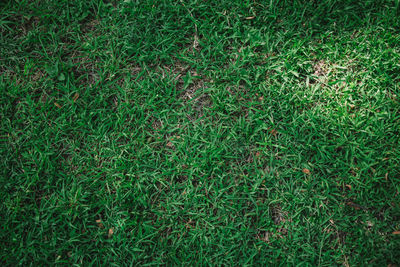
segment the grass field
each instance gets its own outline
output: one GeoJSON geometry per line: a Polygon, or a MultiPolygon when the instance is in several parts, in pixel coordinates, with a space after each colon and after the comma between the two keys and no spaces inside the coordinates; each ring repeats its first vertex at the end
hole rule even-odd
{"type": "Polygon", "coordinates": [[[192,0],[127,0],[123,1],[9,0],[0,3],[0,83],[1,95],[0,262],[4,265],[97,265],[111,266],[186,265],[239,266],[243,265],[400,266],[400,1],[368,0],[281,1],[231,0],[210,1],[192,0]]]}

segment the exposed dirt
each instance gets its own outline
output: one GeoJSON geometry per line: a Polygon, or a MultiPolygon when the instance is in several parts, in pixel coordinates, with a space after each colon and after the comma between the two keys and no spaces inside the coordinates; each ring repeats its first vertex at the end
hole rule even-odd
{"type": "Polygon", "coordinates": [[[327,75],[330,71],[328,66],[325,62],[324,60],[320,60],[313,64],[313,67],[314,73],[312,74],[318,77],[326,77],[327,75]]]}
{"type": "Polygon", "coordinates": [[[204,114],[202,111],[204,107],[210,107],[212,103],[211,98],[207,93],[202,93],[202,90],[205,89],[210,81],[209,79],[201,76],[196,70],[192,69],[188,65],[178,61],[172,66],[164,66],[161,68],[162,72],[162,76],[164,79],[168,75],[173,76],[176,82],[176,88],[179,93],[179,98],[182,99],[185,104],[193,107],[196,112],[198,116],[195,117],[200,117],[204,114]],[[190,83],[185,86],[184,76],[190,75],[191,79],[190,83]]]}

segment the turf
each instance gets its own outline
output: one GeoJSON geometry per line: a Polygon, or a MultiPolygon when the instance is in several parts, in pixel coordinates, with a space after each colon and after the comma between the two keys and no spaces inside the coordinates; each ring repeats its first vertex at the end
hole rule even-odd
{"type": "Polygon", "coordinates": [[[235,266],[242,265],[399,266],[400,262],[400,12],[399,1],[369,0],[278,1],[234,0],[207,1],[127,0],[123,1],[9,0],[0,3],[0,80],[1,98],[0,258],[3,265],[114,265],[198,265],[235,266]]]}

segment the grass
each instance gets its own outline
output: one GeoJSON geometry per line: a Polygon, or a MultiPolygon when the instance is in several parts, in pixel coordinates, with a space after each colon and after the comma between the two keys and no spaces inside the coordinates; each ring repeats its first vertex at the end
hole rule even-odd
{"type": "Polygon", "coordinates": [[[207,1],[128,0],[124,1],[8,0],[0,4],[1,171],[0,188],[1,205],[0,258],[3,265],[230,265],[345,265],[399,266],[400,262],[400,90],[400,32],[399,1],[370,0],[278,1],[235,0],[207,1]]]}

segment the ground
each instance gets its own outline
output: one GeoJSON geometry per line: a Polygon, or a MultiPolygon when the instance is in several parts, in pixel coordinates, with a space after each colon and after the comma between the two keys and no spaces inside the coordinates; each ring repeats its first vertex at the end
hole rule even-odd
{"type": "Polygon", "coordinates": [[[8,1],[0,3],[1,174],[0,183],[1,208],[0,259],[6,265],[201,265],[289,265],[400,266],[400,9],[398,0],[372,0],[275,1],[237,0],[203,1],[199,0],[83,1],[52,0],[8,1]]]}

